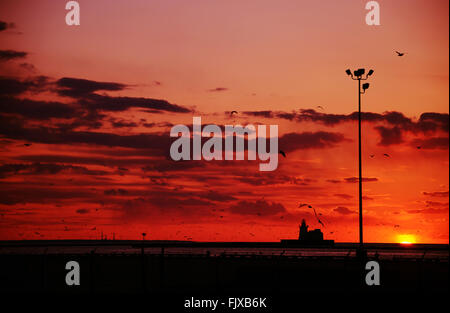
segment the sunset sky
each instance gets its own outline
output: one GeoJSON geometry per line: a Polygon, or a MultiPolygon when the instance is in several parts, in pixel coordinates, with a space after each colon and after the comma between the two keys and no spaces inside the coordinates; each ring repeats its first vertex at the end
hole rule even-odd
{"type": "Polygon", "coordinates": [[[378,1],[381,9],[381,26],[368,26],[365,22],[365,1],[167,0],[80,0],[81,26],[68,26],[65,22],[65,1],[15,1],[0,1],[0,240],[35,239],[100,238],[101,233],[117,239],[138,239],[144,231],[149,239],[216,241],[277,241],[298,236],[298,225],[304,217],[312,229],[321,228],[326,238],[341,242],[358,242],[357,121],[357,84],[344,73],[346,69],[371,68],[375,71],[363,100],[363,155],[364,235],[367,242],[449,243],[449,1],[415,0],[378,1]],[[286,159],[280,155],[278,169],[272,172],[259,172],[259,161],[172,161],[169,155],[171,126],[181,123],[191,126],[193,116],[201,116],[203,125],[279,125],[279,148],[286,152],[286,159]],[[319,225],[311,209],[298,207],[300,203],[312,204],[326,226],[319,225]],[[407,52],[400,58],[394,51],[407,52]]]}

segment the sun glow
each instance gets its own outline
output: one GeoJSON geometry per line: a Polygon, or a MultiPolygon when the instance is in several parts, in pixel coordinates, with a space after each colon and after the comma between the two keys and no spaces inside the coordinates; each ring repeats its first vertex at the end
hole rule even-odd
{"type": "Polygon", "coordinates": [[[403,244],[411,244],[416,243],[416,237],[414,235],[406,234],[402,234],[397,236],[397,242],[403,244]]]}

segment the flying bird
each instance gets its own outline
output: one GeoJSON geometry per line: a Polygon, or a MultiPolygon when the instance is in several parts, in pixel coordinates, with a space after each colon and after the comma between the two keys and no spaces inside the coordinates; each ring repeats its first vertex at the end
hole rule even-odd
{"type": "Polygon", "coordinates": [[[319,222],[322,226],[326,227],[325,226],[321,220],[319,218],[317,214],[315,209],[313,208],[314,213],[318,221],[318,224],[319,222]]]}
{"type": "Polygon", "coordinates": [[[374,158],[375,155],[371,154],[373,155],[370,155],[371,158],[374,158]]]}
{"type": "MultiPolygon", "coordinates": [[[[299,206],[299,208],[301,208],[305,206],[309,208],[313,209],[315,216],[318,222],[319,223],[323,226],[325,227],[324,223],[320,220],[316,211],[315,208],[314,209],[311,205],[304,203],[300,203],[299,206]]],[[[318,213],[321,215],[323,214],[318,213]]]]}
{"type": "Polygon", "coordinates": [[[382,154],[386,157],[390,157],[390,155],[386,153],[382,154]]]}
{"type": "Polygon", "coordinates": [[[234,111],[231,111],[230,115],[237,114],[239,112],[232,110],[234,111]]]}
{"type": "Polygon", "coordinates": [[[421,149],[421,146],[417,146],[417,149],[421,149]]]}
{"type": "Polygon", "coordinates": [[[400,51],[395,51],[399,57],[401,57],[405,55],[407,53],[398,52],[400,51]]]}
{"type": "Polygon", "coordinates": [[[319,109],[325,110],[324,109],[323,107],[319,105],[319,106],[316,107],[319,109]]]}
{"type": "Polygon", "coordinates": [[[33,144],[30,143],[24,143],[24,146],[29,147],[33,144]]]}
{"type": "Polygon", "coordinates": [[[284,151],[282,150],[280,150],[279,152],[285,159],[286,157],[286,155],[284,151]]]}

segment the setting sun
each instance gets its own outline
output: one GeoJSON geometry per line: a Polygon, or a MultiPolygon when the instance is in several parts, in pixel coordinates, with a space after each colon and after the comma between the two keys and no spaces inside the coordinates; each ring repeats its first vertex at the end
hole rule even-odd
{"type": "Polygon", "coordinates": [[[397,242],[398,242],[402,244],[411,244],[416,243],[416,237],[413,235],[407,234],[397,235],[397,242]]]}

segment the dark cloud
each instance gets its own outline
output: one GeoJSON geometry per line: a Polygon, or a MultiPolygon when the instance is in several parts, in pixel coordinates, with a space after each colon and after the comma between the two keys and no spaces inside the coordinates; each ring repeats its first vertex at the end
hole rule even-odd
{"type": "Polygon", "coordinates": [[[22,203],[45,203],[54,205],[60,201],[64,201],[73,202],[73,198],[78,200],[82,199],[94,199],[96,196],[95,192],[77,187],[57,188],[53,186],[46,186],[43,184],[38,185],[16,184],[9,182],[0,185],[0,204],[12,205],[22,203]]]}
{"type": "Polygon", "coordinates": [[[109,189],[104,191],[105,196],[106,195],[110,195],[114,196],[118,195],[121,196],[126,195],[128,194],[127,190],[120,188],[116,189],[109,189]]]}
{"type": "Polygon", "coordinates": [[[64,77],[56,81],[56,85],[58,86],[58,93],[62,95],[71,97],[75,98],[79,98],[83,97],[100,90],[107,91],[119,91],[127,88],[127,85],[119,83],[111,82],[100,82],[84,79],[64,77]]]}
{"type": "Polygon", "coordinates": [[[389,146],[395,144],[399,144],[403,143],[402,130],[398,127],[390,127],[378,126],[374,128],[378,131],[378,132],[381,138],[381,140],[378,144],[378,145],[383,146],[389,146]]]}
{"type": "Polygon", "coordinates": [[[28,127],[24,125],[22,120],[19,119],[5,118],[0,115],[0,134],[9,138],[31,142],[51,144],[83,144],[96,145],[110,147],[118,147],[142,149],[150,149],[160,151],[160,155],[166,155],[170,149],[171,138],[165,133],[140,134],[128,135],[120,135],[111,133],[67,130],[63,129],[57,129],[43,126],[37,127],[28,127]]]}
{"type": "Polygon", "coordinates": [[[333,147],[340,143],[348,141],[343,134],[330,132],[318,131],[320,132],[289,133],[284,135],[279,138],[279,147],[286,152],[298,150],[309,149],[319,149],[333,147]]]}
{"type": "MultiPolygon", "coordinates": [[[[449,132],[449,115],[446,113],[437,113],[431,112],[423,113],[417,121],[413,121],[411,118],[405,117],[401,112],[389,111],[382,113],[362,112],[361,115],[364,122],[384,122],[391,126],[399,128],[402,131],[409,131],[415,133],[425,133],[439,131],[449,132]]],[[[292,112],[270,111],[247,111],[242,113],[251,116],[257,116],[269,118],[279,118],[299,122],[314,122],[323,124],[327,126],[334,126],[339,124],[358,120],[358,111],[347,115],[343,114],[331,114],[318,112],[313,109],[300,109],[302,110],[292,112]]]]}
{"type": "Polygon", "coordinates": [[[26,155],[18,156],[14,159],[27,162],[55,163],[83,164],[106,166],[110,167],[133,166],[143,166],[153,162],[157,162],[150,157],[152,153],[151,149],[146,152],[149,157],[143,157],[139,158],[133,157],[120,157],[122,158],[115,157],[114,152],[110,154],[105,153],[101,156],[97,155],[87,156],[77,156],[54,154],[56,155],[47,155],[43,154],[35,155],[26,155]]]}
{"type": "Polygon", "coordinates": [[[206,90],[209,92],[216,92],[227,91],[228,89],[229,88],[221,87],[217,87],[212,89],[206,90]]]}
{"type": "Polygon", "coordinates": [[[448,216],[448,208],[435,209],[433,208],[428,208],[426,209],[421,209],[411,210],[407,210],[407,213],[412,214],[447,214],[448,216]]]}
{"type": "MultiPolygon", "coordinates": [[[[355,183],[359,182],[359,178],[355,177],[351,177],[347,178],[344,178],[345,182],[350,183],[355,183]]],[[[375,182],[379,180],[376,178],[369,178],[363,177],[362,180],[364,182],[375,182]]]]}
{"type": "Polygon", "coordinates": [[[444,203],[446,202],[431,201],[427,201],[425,202],[427,207],[447,207],[448,209],[449,205],[449,202],[444,203]]]}
{"type": "Polygon", "coordinates": [[[91,109],[107,111],[123,111],[127,110],[131,108],[139,108],[146,109],[145,112],[150,113],[160,113],[164,111],[168,112],[179,113],[188,113],[192,111],[176,104],[172,104],[165,100],[147,98],[123,97],[113,97],[105,95],[89,94],[84,100],[88,108],[91,109]]]}
{"type": "Polygon", "coordinates": [[[19,66],[24,69],[30,72],[35,72],[37,71],[36,67],[32,64],[28,63],[24,62],[26,63],[21,63],[19,66]]]}
{"type": "Polygon", "coordinates": [[[440,149],[444,150],[449,149],[449,137],[433,137],[429,138],[421,139],[416,139],[411,142],[411,146],[415,147],[419,147],[422,149],[440,149]]]}
{"type": "Polygon", "coordinates": [[[445,113],[446,114],[442,113],[427,112],[427,113],[422,113],[417,124],[417,128],[421,130],[423,132],[431,131],[435,131],[439,129],[443,131],[448,133],[449,131],[449,114],[445,113]]]}
{"type": "Polygon", "coordinates": [[[115,128],[123,128],[136,127],[139,125],[136,123],[131,121],[117,120],[113,120],[115,119],[111,120],[111,125],[115,128]]]}
{"type": "Polygon", "coordinates": [[[4,77],[0,76],[0,96],[14,96],[19,95],[27,91],[31,91],[35,92],[45,87],[48,82],[48,78],[44,76],[38,76],[26,79],[27,80],[21,80],[14,78],[8,77],[4,77]]]}
{"type": "Polygon", "coordinates": [[[64,172],[71,174],[94,175],[104,175],[108,174],[108,172],[97,170],[91,170],[84,167],[71,165],[51,164],[33,163],[31,164],[5,164],[0,166],[0,178],[18,175],[52,175],[64,172]]]}
{"type": "Polygon", "coordinates": [[[181,106],[167,102],[166,100],[155,99],[139,97],[112,97],[112,96],[96,94],[97,91],[122,91],[130,86],[121,83],[111,82],[101,82],[84,79],[65,77],[56,81],[57,91],[60,95],[67,96],[76,99],[83,100],[82,103],[88,108],[92,110],[115,111],[125,111],[132,107],[139,108],[148,109],[150,113],[156,113],[163,111],[181,113],[186,113],[191,112],[190,110],[181,106]]]}
{"type": "Polygon", "coordinates": [[[260,117],[268,118],[272,118],[274,117],[272,111],[246,111],[241,113],[251,116],[260,117]]]}
{"type": "Polygon", "coordinates": [[[158,160],[158,162],[154,162],[154,164],[143,167],[142,170],[145,172],[155,171],[159,172],[182,171],[184,171],[195,168],[202,168],[207,165],[204,161],[190,160],[185,160],[175,161],[168,159],[164,160],[158,160]]]}
{"type": "Polygon", "coordinates": [[[284,206],[280,203],[274,203],[276,202],[271,203],[264,200],[258,200],[254,202],[252,201],[247,201],[239,201],[237,204],[230,207],[229,211],[236,214],[244,215],[267,216],[275,215],[279,213],[283,213],[287,211],[284,206]]]}
{"type": "MultiPolygon", "coordinates": [[[[178,210],[182,210],[186,208],[208,207],[212,207],[216,204],[213,202],[199,198],[190,197],[184,198],[178,197],[172,194],[159,195],[149,198],[149,203],[153,206],[161,209],[178,210]]],[[[188,210],[191,212],[193,210],[188,210]]]]}
{"type": "Polygon", "coordinates": [[[346,207],[344,207],[340,206],[340,207],[335,208],[333,211],[338,213],[344,215],[356,214],[357,213],[351,210],[346,207]]]}
{"type": "Polygon", "coordinates": [[[445,191],[441,192],[440,191],[438,192],[423,192],[423,194],[427,196],[438,197],[449,197],[449,191],[445,191]]]}
{"type": "MultiPolygon", "coordinates": [[[[28,119],[45,120],[52,118],[59,118],[70,119],[77,115],[79,111],[74,107],[60,102],[38,101],[33,100],[8,97],[0,97],[0,113],[18,114],[28,119]]],[[[17,89],[20,89],[19,85],[17,89]]]]}
{"type": "Polygon", "coordinates": [[[316,182],[316,180],[305,178],[301,178],[287,175],[279,173],[272,173],[269,175],[260,172],[258,173],[242,173],[242,171],[237,172],[233,173],[236,180],[250,185],[257,186],[263,186],[281,184],[290,184],[303,186],[307,186],[312,183],[316,182]]]}
{"type": "Polygon", "coordinates": [[[227,194],[222,193],[215,191],[210,190],[209,192],[202,193],[199,195],[200,197],[211,201],[218,202],[227,202],[232,201],[237,199],[234,196],[227,194]]]}
{"type": "Polygon", "coordinates": [[[125,201],[117,206],[117,210],[121,212],[120,219],[121,222],[146,218],[148,223],[160,223],[164,220],[173,220],[174,216],[179,220],[181,219],[187,222],[198,223],[204,219],[212,217],[211,208],[215,208],[215,203],[207,200],[186,196],[175,191],[160,191],[149,197],[141,197],[125,201]]]}
{"type": "Polygon", "coordinates": [[[2,21],[0,21],[0,31],[4,31],[8,29],[15,28],[15,24],[13,23],[9,23],[2,21]]]}
{"type": "Polygon", "coordinates": [[[9,60],[25,58],[28,54],[27,52],[16,51],[12,50],[0,50],[0,61],[9,61],[9,60]]]}
{"type": "Polygon", "coordinates": [[[0,21],[0,31],[3,31],[7,29],[8,27],[8,23],[4,22],[5,21],[0,21]]]}

